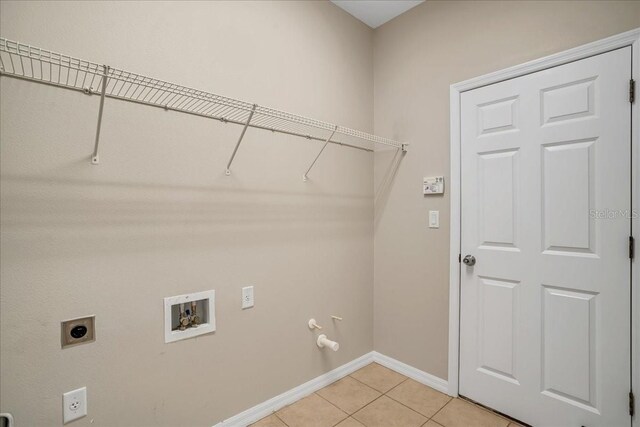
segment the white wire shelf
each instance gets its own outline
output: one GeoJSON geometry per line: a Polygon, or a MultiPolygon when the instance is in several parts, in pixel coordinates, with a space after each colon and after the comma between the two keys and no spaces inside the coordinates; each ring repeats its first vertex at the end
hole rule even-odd
{"type": "Polygon", "coordinates": [[[12,77],[79,91],[89,94],[98,94],[101,98],[94,154],[92,158],[93,163],[98,164],[98,149],[102,112],[105,98],[117,99],[213,119],[243,126],[242,132],[227,167],[227,173],[247,128],[256,128],[325,142],[322,150],[330,143],[373,152],[372,144],[382,144],[406,151],[407,144],[345,127],[226,97],[153,78],[13,41],[0,37],[0,75],[12,77]]]}

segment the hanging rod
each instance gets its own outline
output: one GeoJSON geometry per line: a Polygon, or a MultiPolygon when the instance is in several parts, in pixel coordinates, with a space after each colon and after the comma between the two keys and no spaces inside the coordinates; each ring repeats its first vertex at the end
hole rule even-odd
{"type": "Polygon", "coordinates": [[[0,37],[0,76],[12,77],[79,91],[89,95],[100,95],[100,101],[94,151],[92,157],[92,164],[99,164],[99,139],[105,98],[114,99],[161,108],[167,111],[175,111],[243,126],[243,130],[227,166],[227,175],[241,141],[248,127],[301,137],[325,143],[324,148],[329,143],[371,152],[373,149],[361,143],[379,144],[394,147],[406,153],[408,144],[294,114],[191,88],[47,50],[13,41],[0,37]]]}

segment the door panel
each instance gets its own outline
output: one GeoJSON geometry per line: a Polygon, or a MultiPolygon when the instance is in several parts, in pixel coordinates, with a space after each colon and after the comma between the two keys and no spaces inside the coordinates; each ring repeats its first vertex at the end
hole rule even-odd
{"type": "Polygon", "coordinates": [[[480,318],[478,324],[480,341],[478,370],[482,370],[486,373],[510,382],[518,383],[515,372],[516,332],[517,305],[517,282],[497,279],[479,277],[479,296],[480,318]]]}
{"type": "Polygon", "coordinates": [[[479,129],[479,135],[485,135],[517,130],[516,118],[517,112],[517,96],[505,98],[483,104],[478,106],[480,128],[479,129]]]}
{"type": "Polygon", "coordinates": [[[580,80],[541,90],[542,125],[589,116],[593,116],[595,103],[594,96],[594,84],[595,78],[591,77],[584,80],[580,80]]]}
{"type": "Polygon", "coordinates": [[[627,396],[630,389],[630,291],[628,250],[630,195],[630,105],[627,97],[631,68],[631,48],[625,48],[461,94],[462,255],[473,254],[477,260],[476,266],[461,268],[460,394],[535,426],[621,426],[630,424],[627,396]]]}
{"type": "Polygon", "coordinates": [[[515,227],[517,214],[516,209],[516,196],[513,181],[513,176],[518,173],[517,166],[517,150],[504,150],[504,151],[484,153],[479,154],[478,181],[480,209],[480,236],[481,246],[489,247],[517,249],[515,241],[515,227]]]}
{"type": "Polygon", "coordinates": [[[543,341],[542,346],[543,360],[543,393],[549,396],[564,399],[596,409],[596,374],[595,353],[598,343],[598,338],[595,330],[597,294],[578,290],[547,286],[543,286],[543,341]]]}
{"type": "Polygon", "coordinates": [[[551,144],[542,146],[542,170],[541,175],[543,183],[541,201],[543,208],[543,235],[545,251],[563,251],[567,253],[594,253],[593,243],[595,238],[594,220],[585,214],[595,208],[594,182],[596,178],[594,167],[595,163],[595,139],[589,139],[551,144]]]}

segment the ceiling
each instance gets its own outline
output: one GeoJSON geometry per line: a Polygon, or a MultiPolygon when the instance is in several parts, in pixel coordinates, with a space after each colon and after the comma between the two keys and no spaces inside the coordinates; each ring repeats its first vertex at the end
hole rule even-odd
{"type": "Polygon", "coordinates": [[[376,28],[423,2],[425,0],[331,0],[332,2],[372,28],[376,28]]]}

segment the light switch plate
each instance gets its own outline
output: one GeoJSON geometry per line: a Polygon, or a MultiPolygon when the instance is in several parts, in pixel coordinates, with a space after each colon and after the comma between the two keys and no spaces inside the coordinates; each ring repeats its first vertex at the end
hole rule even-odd
{"type": "Polygon", "coordinates": [[[87,415],[87,390],[85,386],[81,388],[77,389],[63,394],[63,423],[66,424],[70,422],[83,417],[87,415]]]}
{"type": "Polygon", "coordinates": [[[429,228],[439,228],[439,211],[429,211],[429,228]]]}
{"type": "Polygon", "coordinates": [[[95,316],[89,316],[67,320],[61,322],[61,344],[62,348],[65,348],[81,344],[95,341],[95,316]]]}
{"type": "Polygon", "coordinates": [[[242,287],[242,309],[250,308],[254,306],[254,287],[252,286],[242,287]]]}

